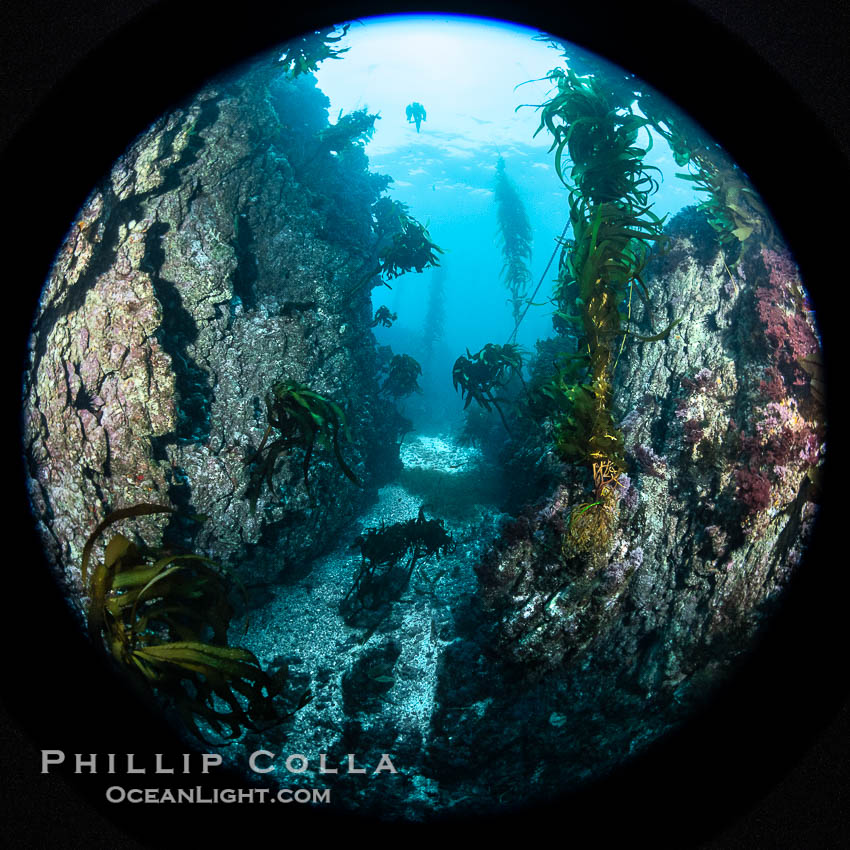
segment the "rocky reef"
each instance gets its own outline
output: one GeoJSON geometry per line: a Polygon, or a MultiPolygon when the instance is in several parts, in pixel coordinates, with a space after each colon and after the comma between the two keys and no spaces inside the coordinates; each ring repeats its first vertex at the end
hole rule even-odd
{"type": "MultiPolygon", "coordinates": [[[[669,249],[651,262],[647,281],[652,303],[669,305],[657,322],[680,321],[666,340],[626,345],[618,370],[615,397],[629,468],[617,484],[617,498],[603,528],[593,516],[583,471],[565,466],[549,495],[510,520],[476,567],[481,616],[493,629],[480,648],[506,664],[503,675],[520,683],[506,689],[488,711],[525,718],[537,732],[533,745],[520,737],[509,744],[469,716],[461,721],[470,754],[500,746],[503,761],[526,762],[536,790],[574,785],[637,752],[699,707],[745,657],[782,600],[782,592],[800,562],[817,516],[825,433],[821,363],[812,313],[791,256],[781,248],[755,245],[730,269],[699,212],[689,207],[668,225],[669,249]],[[559,752],[559,762],[541,767],[527,755],[551,748],[559,752]]],[[[645,307],[635,308],[639,324],[645,307]]]]}
{"type": "MultiPolygon", "coordinates": [[[[141,503],[170,505],[179,511],[139,516],[131,526],[145,542],[185,548],[227,568],[249,588],[244,644],[264,668],[279,671],[299,706],[275,727],[247,733],[228,751],[235,766],[260,747],[328,755],[342,769],[350,752],[373,767],[390,751],[399,773],[375,783],[346,776],[320,779],[341,792],[340,806],[385,819],[405,820],[509,810],[575,790],[641,751],[697,708],[738,664],[773,611],[804,552],[816,515],[825,433],[819,339],[798,272],[786,250],[775,242],[749,246],[730,268],[702,213],[689,208],[668,224],[666,250],[653,257],[645,276],[649,302],[667,311],[653,320],[671,333],[653,341],[629,340],[618,359],[612,396],[628,471],[610,484],[617,499],[602,512],[589,496],[588,470],[558,460],[551,423],[494,420],[496,449],[461,448],[450,435],[419,435],[398,446],[409,427],[391,400],[415,388],[419,366],[376,348],[370,290],[383,266],[407,272],[418,266],[380,258],[376,204],[383,200],[384,218],[410,222],[405,207],[380,198],[390,179],[370,173],[362,144],[371,116],[359,112],[329,128],[326,101],[309,74],[288,80],[268,57],[214,81],[139,136],[87,199],[58,254],[34,324],[25,383],[25,446],[31,502],[48,558],[66,578],[69,598],[81,601],[78,567],[87,538],[109,511],[141,503]],[[341,604],[363,586],[364,565],[349,545],[396,525],[439,525],[441,544],[392,563],[405,573],[389,599],[374,593],[353,612],[341,604]],[[312,436],[271,432],[289,395],[315,400],[312,436]]],[[[314,783],[278,768],[268,781],[314,783]]],[[[635,299],[630,320],[646,327],[645,305],[635,299]]]]}
{"type": "Polygon", "coordinates": [[[696,713],[730,679],[776,611],[811,535],[816,513],[824,428],[818,381],[798,363],[817,359],[818,341],[805,310],[796,269],[786,254],[757,249],[730,270],[700,215],[690,209],[671,223],[669,250],[654,259],[647,281],[653,300],[681,321],[666,341],[631,345],[624,352],[616,395],[629,464],[604,533],[588,522],[586,471],[559,462],[548,448],[546,426],[508,444],[504,475],[513,487],[487,487],[493,455],[422,436],[408,438],[402,450],[404,471],[360,522],[409,521],[424,500],[445,516],[456,548],[416,570],[405,593],[362,621],[344,616],[340,592],[358,576],[358,557],[342,546],[316,564],[309,578],[279,591],[252,615],[259,624],[252,647],[266,664],[288,664],[293,679],[312,689],[313,700],[273,734],[249,735],[229,755],[237,765],[257,746],[328,754],[339,775],[293,775],[280,767],[271,777],[287,786],[328,786],[341,806],[385,821],[513,813],[586,787],[640,754],[696,713]],[[793,323],[799,332],[796,357],[770,337],[768,321],[793,323]],[[768,500],[753,503],[743,470],[769,480],[768,500]],[[459,511],[451,477],[473,477],[466,483],[467,512],[459,511]],[[399,774],[375,776],[370,771],[390,751],[399,774]],[[348,773],[345,754],[355,752],[369,772],[361,778],[348,773]],[[505,513],[505,507],[537,493],[522,509],[505,513]],[[769,287],[771,310],[756,307],[769,287]]]}
{"type": "Polygon", "coordinates": [[[318,145],[317,137],[327,126],[327,100],[309,76],[287,81],[269,57],[210,83],[186,104],[166,114],[135,140],[85,203],[59,251],[36,317],[25,384],[25,446],[32,504],[50,561],[73,577],[85,539],[109,510],[142,502],[170,504],[207,519],[201,524],[149,518],[137,522],[144,539],[155,540],[163,533],[227,565],[240,564],[238,575],[251,582],[266,582],[300,566],[353,517],[377,477],[397,467],[397,418],[388,402],[378,399],[368,280],[372,277],[371,207],[390,179],[372,174],[356,137],[318,145]],[[245,494],[252,483],[247,467],[267,428],[265,400],[275,382],[298,382],[340,406],[348,429],[339,450],[362,487],[343,475],[332,451],[316,446],[307,478],[302,471],[303,451],[294,449],[278,460],[271,487],[261,487],[254,504],[245,494]]]}

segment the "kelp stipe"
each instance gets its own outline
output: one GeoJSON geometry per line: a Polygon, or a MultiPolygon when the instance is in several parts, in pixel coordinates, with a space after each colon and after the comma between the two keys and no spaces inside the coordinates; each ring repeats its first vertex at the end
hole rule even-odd
{"type": "Polygon", "coordinates": [[[436,343],[443,338],[445,331],[446,309],[446,291],[445,284],[446,276],[445,267],[441,265],[435,269],[431,279],[428,297],[428,304],[423,331],[423,349],[426,361],[429,361],[432,357],[436,343]]]}

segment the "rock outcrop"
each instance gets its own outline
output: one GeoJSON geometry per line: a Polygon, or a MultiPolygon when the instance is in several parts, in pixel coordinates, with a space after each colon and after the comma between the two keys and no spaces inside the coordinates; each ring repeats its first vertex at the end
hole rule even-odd
{"type": "Polygon", "coordinates": [[[166,114],[136,140],[86,201],[58,254],[35,321],[25,389],[25,435],[32,504],[50,560],[73,576],[85,540],[108,511],[146,501],[183,508],[181,519],[143,519],[136,524],[143,538],[154,545],[163,533],[226,565],[241,564],[237,573],[245,583],[268,581],[319,552],[360,507],[376,477],[398,466],[394,410],[379,398],[368,286],[374,271],[371,206],[390,180],[371,173],[357,138],[333,153],[314,142],[327,123],[327,100],[309,76],[287,81],[270,58],[211,83],[184,105],[166,114]],[[300,448],[280,458],[271,488],[261,486],[256,506],[245,496],[251,482],[248,463],[260,445],[266,426],[265,397],[275,382],[296,381],[342,406],[351,439],[340,438],[340,451],[366,490],[343,476],[331,450],[316,446],[305,482],[300,448]],[[202,524],[185,519],[186,514],[206,516],[202,524]]]}
{"type": "MultiPolygon", "coordinates": [[[[513,518],[478,564],[477,625],[443,657],[444,709],[435,714],[434,771],[458,767],[516,800],[539,799],[603,774],[675,726],[727,680],[770,618],[810,539],[816,517],[825,428],[818,339],[798,273],[788,253],[776,246],[753,245],[730,270],[702,216],[689,208],[671,222],[669,251],[652,262],[647,278],[656,328],[680,320],[665,341],[627,341],[618,367],[615,397],[629,465],[611,511],[596,504],[584,469],[564,465],[550,495],[513,518]],[[494,689],[486,668],[502,666],[503,687],[494,689]],[[455,712],[448,705],[480,705],[478,713],[455,712]],[[484,765],[475,753],[500,753],[484,765]],[[513,764],[510,774],[495,765],[513,764]],[[531,743],[521,732],[534,729],[531,743]]],[[[632,305],[636,329],[649,327],[643,305],[632,305]]]]}

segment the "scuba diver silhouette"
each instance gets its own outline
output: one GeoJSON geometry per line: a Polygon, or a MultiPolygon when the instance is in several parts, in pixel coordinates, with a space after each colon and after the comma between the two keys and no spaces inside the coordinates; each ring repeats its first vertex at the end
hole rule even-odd
{"type": "Polygon", "coordinates": [[[424,106],[418,102],[413,102],[406,107],[406,114],[408,123],[415,122],[417,131],[417,134],[420,130],[420,126],[422,121],[426,120],[426,112],[424,106]]]}

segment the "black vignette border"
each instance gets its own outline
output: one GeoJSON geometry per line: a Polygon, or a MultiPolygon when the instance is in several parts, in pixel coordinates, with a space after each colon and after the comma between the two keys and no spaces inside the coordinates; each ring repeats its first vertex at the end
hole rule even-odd
{"type": "MultiPolygon", "coordinates": [[[[20,283],[6,293],[9,397],[17,415],[23,352],[39,284],[70,221],[91,187],[138,132],[212,73],[272,43],[270,33],[279,26],[275,41],[312,26],[377,13],[428,10],[476,14],[512,20],[574,39],[643,76],[689,109],[688,94],[711,98],[700,118],[763,187],[812,285],[830,362],[839,363],[842,352],[831,350],[838,318],[843,224],[831,210],[847,195],[847,169],[838,151],[848,151],[848,125],[836,114],[835,103],[848,103],[848,60],[831,30],[849,22],[835,2],[658,2],[643,10],[620,2],[593,5],[540,3],[322,3],[299,9],[248,0],[222,14],[195,0],[112,0],[81,6],[45,0],[24,4],[16,0],[3,8],[1,92],[4,106],[3,184],[6,190],[3,231],[6,258],[20,283]],[[764,116],[770,146],[741,132],[749,117],[740,91],[751,92],[750,112],[764,116]],[[138,70],[138,56],[148,56],[142,86],[128,99],[122,89],[138,70]],[[803,181],[809,208],[801,210],[795,181],[803,181]],[[255,47],[251,20],[267,20],[255,47]],[[98,115],[109,115],[108,126],[92,134],[98,115]],[[776,180],[776,172],[789,175],[789,187],[776,180]],[[798,81],[788,88],[783,75],[798,81]]],[[[636,818],[642,806],[650,823],[662,810],[684,843],[689,827],[705,847],[826,845],[848,835],[841,801],[848,793],[848,737],[846,686],[834,658],[847,644],[837,624],[847,576],[830,574],[831,554],[843,562],[845,548],[823,536],[814,559],[829,583],[822,591],[809,582],[802,589],[807,598],[767,659],[772,673],[789,677],[795,704],[780,706],[780,715],[797,721],[771,730],[779,753],[754,772],[755,784],[727,797],[723,812],[711,811],[711,785],[735,781],[714,764],[693,790],[705,794],[702,824],[687,823],[694,809],[671,812],[662,801],[653,809],[651,791],[637,788],[627,810],[636,818]],[[793,646],[793,657],[780,655],[793,646]]],[[[90,695],[73,691],[75,681],[97,682],[97,665],[81,670],[82,644],[63,617],[60,600],[34,568],[31,575],[14,579],[2,620],[6,645],[53,653],[50,682],[28,691],[22,686],[30,661],[10,652],[3,696],[11,713],[3,797],[18,802],[18,814],[4,813],[20,847],[39,846],[42,834],[53,834],[61,847],[72,823],[75,842],[91,826],[91,846],[108,846],[100,816],[85,814],[91,802],[56,783],[46,784],[29,762],[35,751],[27,736],[44,726],[58,730],[66,749],[75,740],[101,752],[115,741],[89,722],[99,706],[95,684],[90,695]],[[18,599],[45,598],[58,628],[67,630],[67,645],[58,653],[35,637],[18,599]]],[[[18,475],[6,520],[33,566],[41,560],[18,475]]],[[[133,716],[140,727],[150,719],[127,698],[126,713],[110,732],[124,736],[133,716]]],[[[832,439],[829,461],[833,485],[844,470],[842,448],[832,439]]],[[[152,726],[134,739],[154,746],[167,732],[152,726]]],[[[832,486],[832,518],[847,501],[839,486],[832,486]]],[[[15,436],[6,449],[17,472],[15,436]]],[[[670,777],[658,776],[658,788],[669,788],[670,777]]],[[[732,736],[735,718],[724,714],[732,736]]],[[[648,827],[632,820],[634,834],[648,827]]]]}

